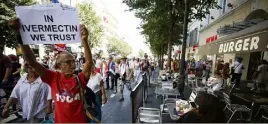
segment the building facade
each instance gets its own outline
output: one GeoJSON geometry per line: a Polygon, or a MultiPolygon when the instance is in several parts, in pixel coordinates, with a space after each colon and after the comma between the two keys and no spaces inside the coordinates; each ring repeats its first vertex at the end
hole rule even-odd
{"type": "Polygon", "coordinates": [[[254,69],[258,66],[258,61],[264,59],[268,59],[267,51],[268,51],[267,45],[268,45],[267,39],[268,33],[268,0],[218,0],[218,4],[222,7],[222,9],[216,10],[211,10],[211,14],[207,15],[207,18],[202,21],[201,24],[199,46],[197,51],[197,55],[201,58],[211,57],[213,61],[213,71],[215,68],[215,66],[218,60],[222,60],[226,63],[232,64],[235,60],[236,57],[242,57],[245,68],[242,76],[242,80],[251,80],[254,69]]]}

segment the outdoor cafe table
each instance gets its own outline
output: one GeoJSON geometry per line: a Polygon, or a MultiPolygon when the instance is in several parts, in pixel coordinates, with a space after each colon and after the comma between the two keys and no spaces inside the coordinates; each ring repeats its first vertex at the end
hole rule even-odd
{"type": "Polygon", "coordinates": [[[252,103],[251,110],[250,120],[252,120],[253,114],[253,112],[256,111],[252,109],[254,109],[256,105],[268,105],[268,98],[267,96],[263,96],[250,94],[246,94],[242,93],[244,94],[238,93],[234,93],[233,95],[243,100],[244,101],[252,103]]]}
{"type": "MultiPolygon", "coordinates": [[[[156,87],[155,90],[155,94],[160,94],[164,97],[167,96],[176,96],[177,99],[177,96],[181,95],[180,94],[178,90],[176,89],[162,88],[156,87]]],[[[164,99],[165,100],[163,97],[163,103],[164,103],[164,99]]]]}

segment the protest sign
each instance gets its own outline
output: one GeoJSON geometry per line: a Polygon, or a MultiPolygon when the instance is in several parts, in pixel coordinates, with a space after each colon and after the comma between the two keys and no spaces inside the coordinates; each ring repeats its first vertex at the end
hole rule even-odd
{"type": "Polygon", "coordinates": [[[22,38],[23,44],[59,44],[80,43],[81,41],[81,37],[80,32],[78,12],[77,9],[69,6],[64,6],[58,3],[54,4],[48,3],[50,4],[45,4],[29,6],[16,6],[15,10],[18,17],[20,21],[21,26],[20,27],[20,33],[22,38]]]}

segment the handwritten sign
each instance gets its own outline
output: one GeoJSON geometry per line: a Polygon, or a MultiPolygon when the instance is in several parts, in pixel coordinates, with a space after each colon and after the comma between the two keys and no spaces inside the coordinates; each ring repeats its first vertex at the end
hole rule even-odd
{"type": "Polygon", "coordinates": [[[81,42],[81,38],[79,24],[79,20],[78,13],[77,9],[69,6],[64,6],[58,3],[54,4],[49,3],[49,4],[36,5],[30,6],[17,6],[15,7],[16,13],[20,21],[21,26],[20,29],[21,36],[24,44],[62,44],[75,43],[79,43],[81,42]]]}

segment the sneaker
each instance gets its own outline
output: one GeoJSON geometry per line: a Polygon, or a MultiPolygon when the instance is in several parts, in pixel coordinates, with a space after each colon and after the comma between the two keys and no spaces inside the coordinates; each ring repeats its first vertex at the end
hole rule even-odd
{"type": "Polygon", "coordinates": [[[117,90],[115,90],[114,93],[117,93],[117,90]]]}
{"type": "Polygon", "coordinates": [[[124,101],[124,98],[122,98],[118,101],[120,102],[124,101]]]}

